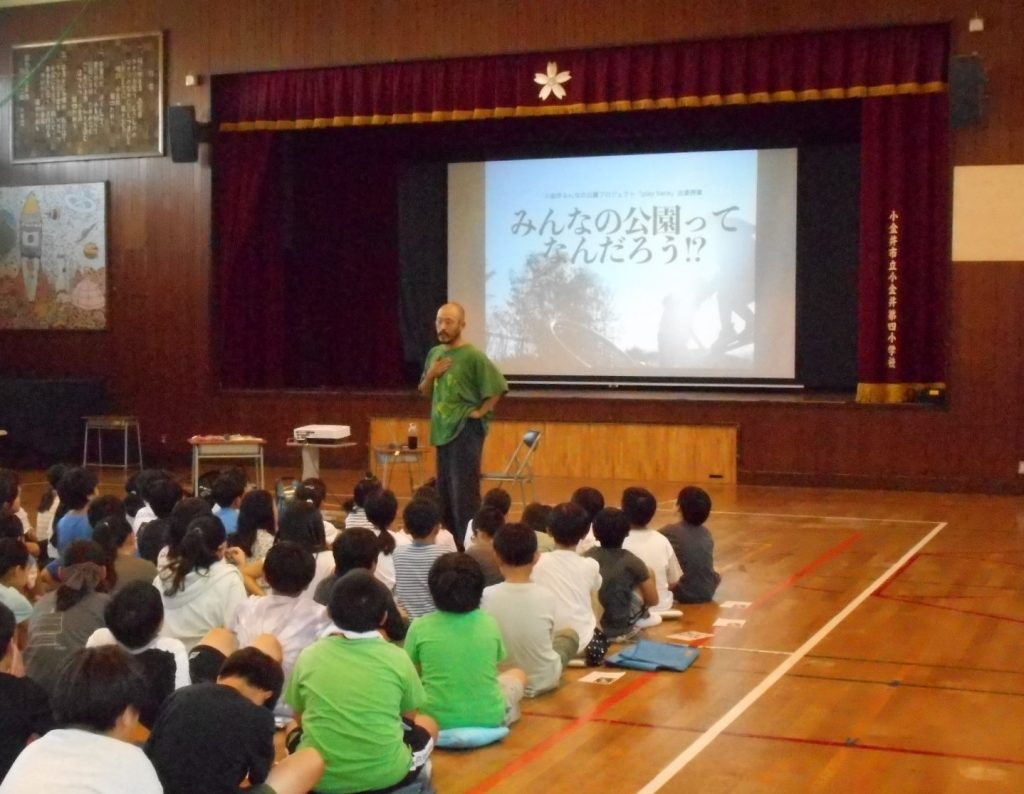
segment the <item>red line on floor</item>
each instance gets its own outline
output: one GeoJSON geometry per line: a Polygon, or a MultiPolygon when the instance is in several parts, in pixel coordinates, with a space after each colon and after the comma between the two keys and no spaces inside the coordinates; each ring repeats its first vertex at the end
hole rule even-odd
{"type": "Polygon", "coordinates": [[[639,677],[604,700],[589,712],[577,718],[571,723],[525,752],[491,776],[469,790],[471,794],[480,794],[491,790],[499,784],[537,759],[558,743],[631,695],[654,679],[655,673],[642,673],[639,677]]]}
{"type": "Polygon", "coordinates": [[[877,596],[882,596],[889,585],[901,576],[912,565],[916,562],[920,555],[919,554],[915,554],[902,566],[893,573],[883,584],[878,587],[872,595],[877,596]]]}
{"type": "Polygon", "coordinates": [[[968,760],[1024,766],[1024,759],[1016,759],[941,751],[861,743],[855,740],[851,741],[805,738],[726,731],[723,735],[743,738],[747,738],[822,746],[874,751],[962,760],[968,760]]]}
{"type": "MultiPolygon", "coordinates": [[[[722,735],[734,737],[831,747],[925,756],[961,760],[970,760],[1024,766],[1024,759],[1016,759],[968,754],[934,750],[883,745],[841,740],[783,736],[733,731],[726,730],[722,735]]],[[[693,727],[662,725],[633,721],[604,718],[596,718],[595,722],[633,727],[694,733],[699,734],[706,729],[693,727]]]]}
{"type": "Polygon", "coordinates": [[[884,595],[877,593],[873,594],[883,599],[923,606],[977,616],[990,618],[998,620],[1024,624],[1024,619],[1006,616],[949,606],[936,604],[926,601],[914,598],[884,595]]]}
{"type": "Polygon", "coordinates": [[[823,565],[845,552],[864,537],[863,533],[857,532],[796,572],[788,578],[778,584],[751,604],[751,608],[759,607],[780,593],[792,587],[802,579],[808,576],[823,565]]]}

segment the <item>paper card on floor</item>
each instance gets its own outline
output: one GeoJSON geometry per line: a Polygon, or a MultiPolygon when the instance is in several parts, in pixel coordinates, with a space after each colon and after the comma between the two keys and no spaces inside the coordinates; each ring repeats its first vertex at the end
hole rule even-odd
{"type": "Polygon", "coordinates": [[[681,641],[687,643],[708,639],[714,636],[712,633],[707,633],[696,631],[688,631],[669,635],[668,634],[667,639],[681,641]]]}
{"type": "Polygon", "coordinates": [[[746,621],[739,619],[735,619],[717,618],[713,625],[717,627],[742,627],[746,621]]]}
{"type": "Polygon", "coordinates": [[[580,682],[604,685],[609,685],[614,683],[626,674],[623,672],[594,671],[579,679],[580,682]]]}
{"type": "Polygon", "coordinates": [[[739,601],[727,601],[720,604],[721,608],[730,609],[728,608],[742,609],[746,609],[751,606],[751,602],[739,601]]]}

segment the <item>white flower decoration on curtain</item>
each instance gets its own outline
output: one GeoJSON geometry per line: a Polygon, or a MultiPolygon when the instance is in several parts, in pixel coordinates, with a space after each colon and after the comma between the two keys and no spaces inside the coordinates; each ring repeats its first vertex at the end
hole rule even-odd
{"type": "Polygon", "coordinates": [[[538,97],[543,101],[547,99],[552,93],[560,100],[566,97],[566,92],[562,85],[571,79],[571,75],[569,71],[564,71],[558,72],[557,62],[548,62],[546,73],[535,73],[534,82],[542,86],[538,97]]]}

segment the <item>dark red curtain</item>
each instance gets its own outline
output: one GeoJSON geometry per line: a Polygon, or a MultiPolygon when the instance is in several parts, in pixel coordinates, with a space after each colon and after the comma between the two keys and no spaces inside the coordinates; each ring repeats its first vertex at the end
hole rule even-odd
{"type": "Polygon", "coordinates": [[[339,67],[218,77],[219,96],[214,111],[221,131],[283,130],[531,116],[879,96],[945,91],[948,27],[944,25],[923,26],[801,33],[772,36],[667,43],[638,46],[339,67]],[[547,92],[536,82],[537,74],[547,78],[549,70],[565,96],[547,92]]]}
{"type": "Polygon", "coordinates": [[[900,402],[913,400],[922,389],[945,386],[948,272],[950,260],[950,194],[949,111],[948,94],[921,96],[903,96],[867,100],[863,107],[861,151],[862,172],[860,250],[859,375],[858,400],[869,402],[900,402]]]}
{"type": "Polygon", "coordinates": [[[227,387],[276,388],[315,388],[323,385],[365,387],[397,386],[402,383],[401,349],[397,321],[398,292],[397,247],[394,234],[397,190],[394,162],[375,153],[372,141],[349,141],[348,147],[339,146],[332,135],[260,132],[249,135],[220,136],[215,143],[214,186],[217,239],[216,294],[222,382],[227,387]]]}

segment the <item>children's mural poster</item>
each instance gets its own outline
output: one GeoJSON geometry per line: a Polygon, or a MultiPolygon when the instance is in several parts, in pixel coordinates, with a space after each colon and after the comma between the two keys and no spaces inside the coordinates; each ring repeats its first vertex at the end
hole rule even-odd
{"type": "Polygon", "coordinates": [[[91,183],[0,188],[0,329],[45,330],[101,330],[106,328],[107,262],[106,183],[91,183]]]}

